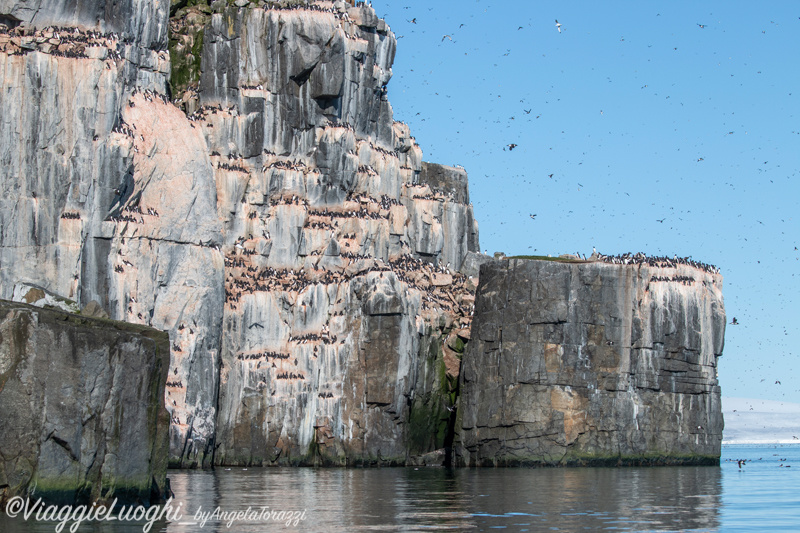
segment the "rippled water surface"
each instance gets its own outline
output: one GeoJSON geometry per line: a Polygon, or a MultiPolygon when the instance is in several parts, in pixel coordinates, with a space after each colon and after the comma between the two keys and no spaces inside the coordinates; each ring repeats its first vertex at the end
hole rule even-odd
{"type": "MultiPolygon", "coordinates": [[[[151,531],[178,533],[198,531],[224,532],[305,531],[336,532],[365,531],[486,531],[491,530],[528,531],[800,531],[800,446],[724,446],[721,467],[474,469],[451,470],[435,468],[349,469],[223,468],[212,471],[171,471],[169,475],[182,516],[177,520],[155,522],[151,531]],[[747,460],[740,469],[737,459],[747,460]],[[266,511],[276,513],[265,518],[266,511]]],[[[53,531],[55,524],[4,518],[0,518],[0,531],[40,532],[53,531]]],[[[78,531],[126,532],[143,531],[142,523],[82,524],[78,531]]]]}

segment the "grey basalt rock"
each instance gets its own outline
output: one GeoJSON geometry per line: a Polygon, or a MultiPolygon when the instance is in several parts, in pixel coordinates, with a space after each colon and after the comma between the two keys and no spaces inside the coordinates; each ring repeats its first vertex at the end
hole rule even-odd
{"type": "Polygon", "coordinates": [[[470,251],[465,256],[460,267],[460,272],[467,276],[478,277],[481,265],[493,261],[493,257],[477,252],[470,251]]]}
{"type": "Polygon", "coordinates": [[[472,333],[462,368],[461,463],[470,465],[603,464],[715,464],[719,462],[723,423],[717,374],[717,359],[722,353],[725,324],[721,275],[688,265],[662,266],[508,259],[482,265],[472,333]]]}
{"type": "Polygon", "coordinates": [[[423,162],[419,177],[419,183],[427,185],[433,190],[444,194],[460,203],[465,204],[470,203],[469,197],[467,173],[463,168],[453,167],[433,163],[423,162]]]}
{"type": "MultiPolygon", "coordinates": [[[[204,32],[202,70],[199,82],[200,104],[206,105],[236,106],[241,113],[258,114],[265,134],[264,147],[278,154],[303,154],[311,149],[315,141],[313,128],[334,121],[351,125],[359,136],[369,138],[387,148],[392,149],[392,113],[383,88],[390,78],[396,42],[392,34],[362,31],[350,23],[346,24],[332,13],[300,9],[229,9],[221,13],[214,13],[204,32]]],[[[243,139],[232,139],[240,153],[244,152],[243,139]]]]}
{"type": "Polygon", "coordinates": [[[91,501],[156,502],[165,495],[169,416],[164,404],[164,390],[169,364],[169,339],[166,333],[141,326],[73,315],[57,310],[39,308],[0,300],[0,505],[13,496],[32,493],[48,502],[67,504],[87,503],[91,501]]]}

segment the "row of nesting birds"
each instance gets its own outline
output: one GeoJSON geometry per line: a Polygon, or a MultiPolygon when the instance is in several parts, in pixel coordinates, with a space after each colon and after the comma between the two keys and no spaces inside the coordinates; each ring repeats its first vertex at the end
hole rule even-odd
{"type": "Polygon", "coordinates": [[[601,254],[597,254],[597,258],[604,262],[614,264],[636,264],[662,268],[674,268],[680,265],[687,265],[711,273],[719,273],[720,269],[713,265],[693,260],[691,257],[679,257],[676,255],[671,258],[664,256],[649,256],[640,252],[635,254],[629,253],[611,256],[601,254]]]}
{"type": "MultiPolygon", "coordinates": [[[[241,295],[252,292],[267,292],[275,290],[302,292],[308,287],[319,284],[325,285],[338,284],[349,280],[356,276],[371,272],[385,272],[394,271],[399,280],[422,293],[423,308],[444,310],[456,315],[467,317],[472,315],[473,309],[457,303],[452,294],[470,294],[466,287],[466,277],[458,273],[452,274],[451,283],[447,284],[448,289],[433,284],[433,278],[436,274],[450,272],[449,265],[434,265],[407,255],[392,261],[386,266],[380,259],[356,274],[348,274],[325,269],[324,274],[313,279],[306,277],[303,270],[283,269],[266,268],[260,269],[250,266],[237,275],[232,272],[228,274],[226,289],[226,303],[240,302],[241,295]],[[411,272],[417,272],[423,274],[414,276],[411,272]]],[[[245,269],[246,263],[240,259],[226,257],[226,265],[245,269]]],[[[352,260],[368,259],[364,256],[345,253],[341,256],[352,260]]]]}
{"type": "Polygon", "coordinates": [[[265,352],[249,353],[251,354],[241,353],[237,354],[237,359],[242,361],[247,360],[252,360],[254,361],[271,359],[286,360],[290,358],[290,354],[285,352],[263,351],[265,352]]]}
{"type": "Polygon", "coordinates": [[[451,274],[452,283],[440,286],[433,283],[433,279],[436,274],[449,272],[449,266],[435,265],[409,255],[406,255],[389,262],[399,280],[405,283],[410,288],[421,292],[423,309],[439,309],[467,319],[472,316],[475,306],[469,306],[463,303],[458,303],[458,296],[464,296],[472,293],[466,288],[467,277],[457,272],[451,274]],[[413,272],[421,273],[421,275],[412,275],[413,272]]]}
{"type": "MultiPolygon", "coordinates": [[[[115,61],[123,59],[118,50],[120,36],[113,32],[103,32],[92,30],[83,30],[73,27],[50,26],[43,28],[35,28],[20,25],[12,28],[0,23],[0,50],[11,55],[21,55],[31,52],[36,51],[58,57],[63,57],[77,59],[84,59],[89,57],[86,53],[86,47],[100,47],[108,49],[108,56],[115,61]]],[[[130,42],[126,39],[123,43],[130,42]]]]}
{"type": "Polygon", "coordinates": [[[76,42],[91,44],[101,40],[120,41],[120,36],[115,32],[103,32],[95,30],[82,30],[76,27],[48,26],[42,28],[38,28],[21,25],[11,28],[4,24],[0,23],[0,33],[21,36],[66,39],[76,42]]]}
{"type": "Polygon", "coordinates": [[[412,288],[421,292],[423,308],[428,309],[438,308],[456,315],[471,317],[472,309],[458,303],[452,294],[468,294],[465,276],[457,273],[453,274],[446,291],[432,282],[435,274],[447,272],[448,267],[435,265],[409,256],[401,257],[386,264],[379,259],[356,273],[348,274],[344,266],[341,271],[325,270],[321,275],[318,271],[308,272],[302,268],[296,271],[292,269],[277,269],[270,267],[257,268],[249,265],[239,257],[225,257],[226,266],[240,269],[240,272],[230,271],[226,277],[225,302],[235,308],[241,296],[255,292],[283,291],[300,293],[309,287],[319,285],[334,285],[349,281],[355,277],[372,272],[394,272],[398,279],[412,288]]]}
{"type": "Polygon", "coordinates": [[[670,277],[662,276],[653,276],[650,278],[650,282],[673,282],[680,283],[685,285],[689,285],[695,282],[695,278],[688,276],[674,276],[670,277]]]}

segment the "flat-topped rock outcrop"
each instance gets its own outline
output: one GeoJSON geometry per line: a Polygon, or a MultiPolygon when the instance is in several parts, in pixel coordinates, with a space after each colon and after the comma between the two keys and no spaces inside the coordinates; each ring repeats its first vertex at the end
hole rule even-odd
{"type": "Polygon", "coordinates": [[[469,465],[711,464],[719,462],[723,425],[716,363],[723,350],[725,323],[721,277],[716,271],[676,262],[572,262],[520,259],[508,259],[482,265],[471,341],[464,356],[460,405],[460,462],[469,465]]]}
{"type": "Polygon", "coordinates": [[[0,504],[12,497],[32,493],[46,501],[66,504],[87,503],[92,501],[157,502],[165,495],[169,420],[164,400],[164,392],[169,362],[169,339],[166,333],[142,326],[79,316],[58,310],[38,308],[25,304],[0,300],[0,504]]]}

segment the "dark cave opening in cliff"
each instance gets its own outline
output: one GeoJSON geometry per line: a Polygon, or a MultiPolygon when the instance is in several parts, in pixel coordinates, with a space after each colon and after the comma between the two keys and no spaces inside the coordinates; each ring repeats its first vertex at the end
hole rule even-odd
{"type": "Polygon", "coordinates": [[[22,21],[10,14],[6,14],[0,13],[0,25],[6,25],[9,29],[13,29],[20,25],[22,21]]]}

